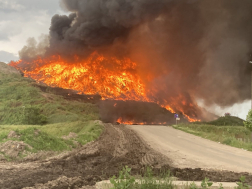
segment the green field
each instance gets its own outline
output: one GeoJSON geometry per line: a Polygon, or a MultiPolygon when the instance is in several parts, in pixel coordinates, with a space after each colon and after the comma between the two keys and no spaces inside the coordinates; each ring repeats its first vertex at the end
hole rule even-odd
{"type": "MultiPolygon", "coordinates": [[[[242,125],[243,126],[226,126],[228,125],[222,126],[221,127],[218,121],[218,125],[211,125],[209,122],[208,124],[204,123],[198,123],[200,122],[195,123],[181,124],[173,126],[176,129],[204,138],[224,144],[239,148],[242,148],[247,150],[252,151],[251,132],[247,128],[242,125]]],[[[217,121],[213,121],[210,123],[212,123],[217,121]]]]}
{"type": "Polygon", "coordinates": [[[49,151],[59,151],[70,150],[73,148],[77,147],[76,143],[81,144],[85,144],[98,138],[101,133],[103,128],[99,121],[94,121],[99,119],[98,108],[95,104],[66,100],[61,96],[48,92],[43,92],[38,88],[34,86],[35,82],[31,79],[22,77],[20,74],[12,72],[8,65],[0,62],[0,145],[10,140],[24,142],[32,147],[32,152],[37,152],[42,150],[49,151]],[[71,132],[77,135],[72,139],[63,139],[62,136],[67,136],[71,132]],[[8,138],[8,134],[13,130],[20,137],[8,138]]]}
{"type": "Polygon", "coordinates": [[[0,144],[9,140],[22,141],[29,145],[34,149],[31,151],[36,152],[41,150],[58,151],[69,150],[77,146],[72,141],[76,141],[83,145],[98,138],[101,133],[103,128],[102,125],[97,122],[93,121],[83,122],[80,121],[76,122],[51,124],[43,126],[31,125],[4,125],[0,126],[0,144]],[[78,135],[72,139],[62,139],[63,136],[67,136],[71,132],[72,132],[78,135]],[[8,134],[14,130],[19,137],[12,138],[8,138],[8,134]]]}

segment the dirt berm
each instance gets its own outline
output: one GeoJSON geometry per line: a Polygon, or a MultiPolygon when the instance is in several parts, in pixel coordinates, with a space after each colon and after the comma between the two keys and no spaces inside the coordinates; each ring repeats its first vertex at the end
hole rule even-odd
{"type": "Polygon", "coordinates": [[[148,165],[153,167],[155,173],[159,173],[160,171],[169,169],[174,176],[184,180],[191,180],[198,181],[202,180],[206,177],[213,181],[229,181],[231,182],[238,181],[241,175],[245,175],[250,184],[252,184],[252,176],[246,173],[206,171],[199,169],[181,169],[170,167],[169,164],[171,163],[169,159],[151,149],[131,130],[121,125],[116,126],[106,123],[104,132],[96,142],[93,142],[86,145],[77,150],[68,153],[64,153],[58,156],[42,161],[18,163],[0,163],[0,188],[9,189],[18,189],[22,188],[31,189],[43,189],[64,189],[91,188],[97,181],[106,180],[115,174],[116,176],[123,166],[127,165],[132,168],[132,174],[140,174],[144,171],[144,166],[148,165]]]}

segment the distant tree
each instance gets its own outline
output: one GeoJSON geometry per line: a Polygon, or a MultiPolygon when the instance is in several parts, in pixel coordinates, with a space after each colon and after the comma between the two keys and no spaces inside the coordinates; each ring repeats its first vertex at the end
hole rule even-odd
{"type": "Polygon", "coordinates": [[[245,122],[244,120],[244,126],[251,131],[251,143],[252,141],[252,108],[248,113],[246,120],[245,122]]]}
{"type": "Polygon", "coordinates": [[[244,120],[244,124],[246,128],[248,128],[252,133],[252,111],[251,109],[248,113],[246,120],[245,122],[244,120]]]}

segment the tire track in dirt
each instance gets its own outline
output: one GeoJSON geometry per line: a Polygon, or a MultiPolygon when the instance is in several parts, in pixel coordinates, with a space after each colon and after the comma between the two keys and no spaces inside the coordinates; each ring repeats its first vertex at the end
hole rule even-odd
{"type": "Polygon", "coordinates": [[[0,188],[9,189],[18,189],[28,187],[30,189],[49,188],[51,189],[86,188],[82,186],[93,185],[98,181],[105,180],[116,174],[126,165],[132,168],[132,174],[142,174],[145,165],[153,166],[152,167],[155,173],[169,169],[174,176],[184,180],[203,180],[205,176],[209,178],[213,181],[238,181],[241,175],[246,175],[248,180],[252,183],[252,176],[245,173],[221,172],[211,171],[207,171],[199,169],[181,169],[170,167],[170,160],[149,147],[135,132],[121,125],[104,124],[105,128],[99,139],[71,152],[61,154],[43,161],[20,163],[0,163],[0,188]]]}
{"type": "Polygon", "coordinates": [[[117,136],[119,140],[118,142],[119,143],[115,145],[115,149],[113,155],[115,157],[119,157],[123,156],[128,152],[127,149],[127,143],[130,143],[126,140],[124,132],[120,129],[116,127],[114,127],[117,132],[118,136],[117,136]]]}

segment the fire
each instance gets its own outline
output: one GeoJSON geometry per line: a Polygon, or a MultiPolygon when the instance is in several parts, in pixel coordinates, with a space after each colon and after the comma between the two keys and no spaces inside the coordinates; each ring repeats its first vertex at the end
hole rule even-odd
{"type": "Polygon", "coordinates": [[[190,122],[197,122],[202,121],[200,119],[192,118],[185,114],[184,115],[188,120],[190,122]]]}
{"type": "Polygon", "coordinates": [[[149,125],[147,124],[154,125],[164,125],[168,123],[164,122],[162,123],[158,122],[160,123],[155,122],[149,123],[143,122],[129,121],[123,121],[122,117],[121,119],[120,117],[116,122],[120,124],[131,125],[149,125]]]}
{"type": "MultiPolygon", "coordinates": [[[[65,61],[60,57],[56,56],[49,58],[42,59],[40,58],[34,61],[31,65],[37,65],[28,70],[22,70],[26,77],[30,77],[34,79],[39,82],[45,83],[50,86],[55,86],[67,89],[72,89],[87,94],[99,94],[106,99],[106,98],[110,98],[118,100],[127,100],[146,101],[145,92],[145,87],[136,73],[136,64],[128,59],[124,59],[120,61],[115,58],[106,58],[102,56],[98,56],[98,53],[93,53],[86,61],[82,62],[78,62],[74,64],[69,63],[65,61]]],[[[28,65],[30,63],[23,61],[15,62],[11,62],[10,65],[16,67],[21,63],[28,65]]]]}
{"type": "MultiPolygon", "coordinates": [[[[108,99],[121,100],[129,100],[150,102],[154,102],[165,108],[175,114],[174,105],[165,102],[161,103],[153,99],[155,99],[147,89],[144,83],[141,79],[137,71],[137,64],[128,58],[119,59],[115,57],[106,57],[95,52],[83,61],[79,57],[75,56],[72,62],[64,59],[60,56],[53,56],[45,58],[40,57],[30,62],[22,60],[15,62],[11,62],[9,65],[15,67],[23,72],[25,77],[29,77],[32,78],[38,82],[44,83],[50,86],[76,90],[81,94],[99,94],[102,98],[102,100],[108,99]]],[[[185,114],[183,115],[190,121],[194,121],[197,119],[191,118],[185,114]]],[[[187,103],[183,99],[183,104],[187,103]]],[[[130,122],[124,124],[134,124],[130,122]]],[[[122,123],[119,119],[118,123],[122,123]]],[[[179,110],[183,113],[182,109],[179,110]]]]}
{"type": "Polygon", "coordinates": [[[172,113],[176,113],[175,112],[169,105],[162,105],[160,106],[166,109],[172,113]]]}

